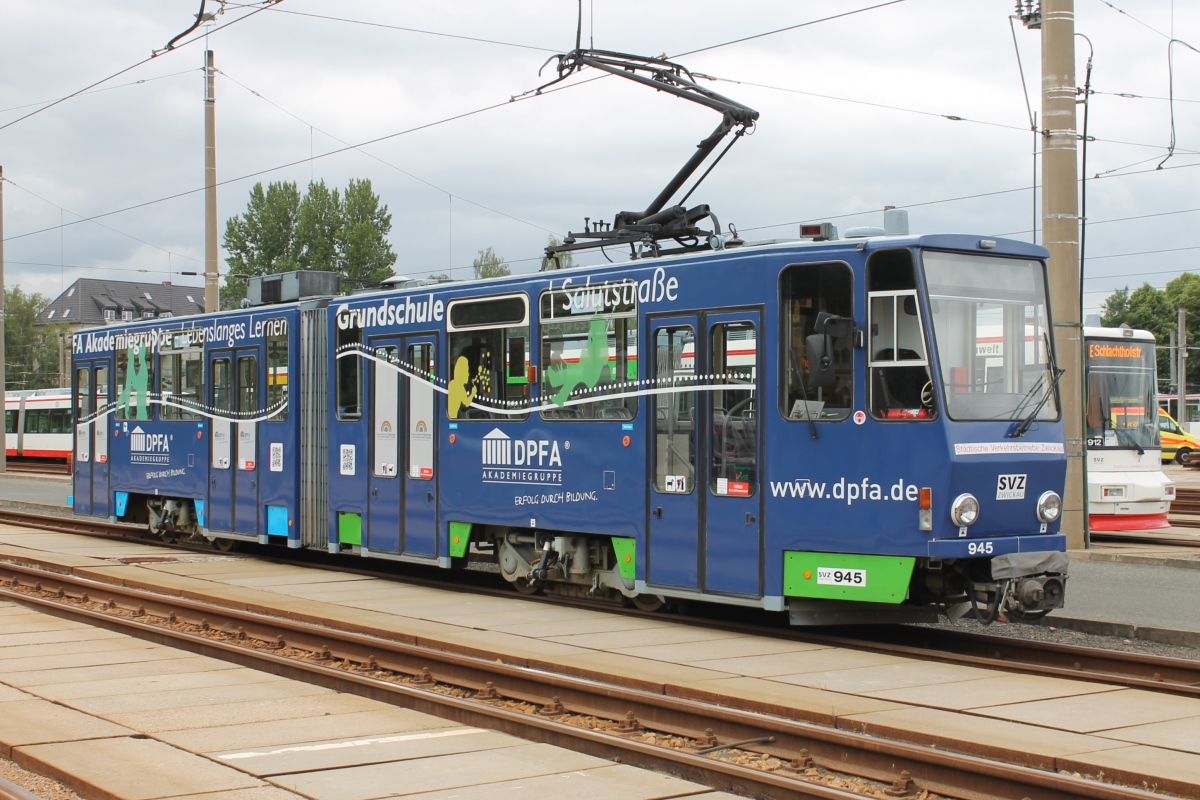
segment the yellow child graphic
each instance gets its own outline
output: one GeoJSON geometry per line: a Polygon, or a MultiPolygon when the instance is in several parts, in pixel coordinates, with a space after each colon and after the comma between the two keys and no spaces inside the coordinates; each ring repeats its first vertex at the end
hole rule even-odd
{"type": "Polygon", "coordinates": [[[456,360],[453,372],[453,377],[448,386],[447,399],[447,416],[451,419],[458,418],[460,410],[473,402],[477,393],[477,387],[473,385],[468,392],[467,387],[470,370],[468,360],[465,356],[461,356],[456,360]]]}

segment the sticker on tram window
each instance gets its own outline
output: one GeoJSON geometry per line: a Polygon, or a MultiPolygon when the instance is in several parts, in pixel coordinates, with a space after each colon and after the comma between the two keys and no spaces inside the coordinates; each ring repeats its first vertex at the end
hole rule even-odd
{"type": "Polygon", "coordinates": [[[825,567],[817,567],[817,583],[823,585],[846,586],[865,588],[867,584],[867,571],[860,569],[840,569],[825,567]]]}
{"type": "Polygon", "coordinates": [[[750,495],[750,486],[749,482],[733,481],[728,482],[728,494],[732,496],[741,496],[745,497],[750,495]]]}
{"type": "Polygon", "coordinates": [[[344,444],[340,446],[340,474],[350,476],[355,475],[355,446],[344,444]]]}
{"type": "Polygon", "coordinates": [[[1019,500],[1024,499],[1027,479],[1027,474],[1000,474],[998,478],[996,500],[1019,500]]]}

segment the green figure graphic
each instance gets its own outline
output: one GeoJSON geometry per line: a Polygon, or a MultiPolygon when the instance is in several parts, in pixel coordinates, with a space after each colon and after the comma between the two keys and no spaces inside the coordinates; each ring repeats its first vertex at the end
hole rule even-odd
{"type": "Polygon", "coordinates": [[[136,348],[130,347],[127,352],[128,364],[125,377],[125,384],[118,392],[117,409],[125,409],[127,418],[137,420],[149,420],[148,403],[149,364],[145,345],[136,348]],[[136,409],[129,413],[129,407],[132,393],[136,393],[137,399],[136,409]]]}
{"type": "Polygon", "coordinates": [[[452,379],[448,385],[447,400],[447,416],[451,419],[457,419],[461,409],[470,405],[475,399],[477,392],[477,386],[472,385],[468,392],[467,386],[470,379],[470,370],[468,359],[464,356],[459,356],[455,363],[452,379]]]}
{"type": "Polygon", "coordinates": [[[582,351],[578,362],[574,364],[555,364],[545,368],[546,383],[557,390],[552,399],[559,407],[564,405],[575,387],[581,384],[589,388],[594,388],[600,381],[608,364],[607,328],[605,320],[595,316],[590,323],[586,349],[582,351]]]}

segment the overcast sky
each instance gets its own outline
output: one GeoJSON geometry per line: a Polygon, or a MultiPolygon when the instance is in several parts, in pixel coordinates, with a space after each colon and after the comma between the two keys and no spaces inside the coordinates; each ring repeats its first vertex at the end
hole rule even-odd
{"type": "MultiPolygon", "coordinates": [[[[265,10],[229,3],[207,40],[215,54],[220,225],[243,210],[254,182],[320,180],[343,189],[350,178],[368,178],[392,214],[398,274],[468,276],[476,252],[490,245],[518,271],[534,270],[548,236],[647,205],[719,121],[715,112],[613,77],[507,103],[548,79],[545,60],[574,46],[578,0],[342,0],[286,0],[265,10]]],[[[1033,239],[1035,145],[1026,102],[1039,112],[1041,34],[1012,23],[1012,0],[858,0],[649,2],[645,0],[583,0],[584,46],[673,58],[715,80],[710,87],[761,111],[756,133],[739,142],[688,203],[704,202],[748,239],[795,237],[799,221],[832,221],[840,228],[881,224],[884,205],[908,207],[914,233],[957,232],[1033,239]]],[[[4,177],[5,284],[53,297],[78,277],[203,284],[180,271],[203,271],[203,38],[158,56],[91,90],[17,122],[20,117],[146,59],[194,20],[198,0],[3,0],[0,9],[0,156],[4,177]]],[[[1183,270],[1200,271],[1200,52],[1200,4],[1191,0],[1075,0],[1076,30],[1089,38],[1095,50],[1087,176],[1087,214],[1085,308],[1095,311],[1114,287],[1164,284],[1183,270]],[[1168,41],[1185,41],[1173,47],[1175,153],[1158,171],[1172,137],[1168,41]]],[[[1077,37],[1078,85],[1083,85],[1088,44],[1077,37]]]]}

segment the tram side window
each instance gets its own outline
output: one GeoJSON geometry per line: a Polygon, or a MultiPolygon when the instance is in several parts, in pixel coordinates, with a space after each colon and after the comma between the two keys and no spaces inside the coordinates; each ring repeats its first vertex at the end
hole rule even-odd
{"type": "Polygon", "coordinates": [[[150,389],[155,386],[155,357],[146,346],[142,345],[115,352],[115,365],[118,396],[115,418],[119,420],[152,420],[152,405],[150,401],[150,389]]]}
{"type": "Polygon", "coordinates": [[[5,415],[5,421],[6,433],[16,433],[16,425],[17,411],[13,410],[6,410],[5,415]]]}
{"type": "Polygon", "coordinates": [[[92,399],[90,385],[90,369],[83,367],[76,370],[75,422],[83,422],[90,416],[92,399]]]}
{"type": "Polygon", "coordinates": [[[257,360],[256,356],[240,356],[238,360],[238,393],[237,410],[241,419],[253,417],[259,409],[258,400],[258,383],[257,360]]]}
{"type": "Polygon", "coordinates": [[[266,343],[267,363],[266,411],[270,415],[270,420],[278,422],[286,421],[288,415],[289,367],[289,345],[287,336],[269,336],[266,343]]]}
{"type": "Polygon", "coordinates": [[[523,294],[504,297],[452,302],[448,310],[451,332],[449,336],[450,369],[447,397],[447,416],[451,419],[489,419],[522,420],[527,419],[531,393],[528,379],[529,349],[528,300],[523,294]]]}
{"type": "Polygon", "coordinates": [[[717,385],[712,393],[713,415],[713,439],[710,489],[717,495],[748,496],[753,495],[757,479],[757,415],[756,411],[757,355],[757,338],[754,326],[747,322],[714,325],[711,334],[712,374],[717,385]]]}
{"type": "Polygon", "coordinates": [[[853,340],[851,336],[832,338],[832,356],[835,375],[834,384],[824,387],[815,387],[810,377],[805,338],[814,333],[818,314],[822,312],[853,319],[852,272],[848,265],[840,263],[795,265],[786,268],[781,276],[780,375],[787,377],[780,381],[780,413],[789,420],[806,422],[810,420],[833,421],[846,419],[850,415],[853,404],[853,340]]]}
{"type": "Polygon", "coordinates": [[[227,416],[233,409],[231,362],[229,358],[219,358],[212,361],[212,407],[215,412],[224,412],[227,416]]]}
{"type": "Polygon", "coordinates": [[[654,461],[654,485],[657,492],[688,494],[693,492],[696,484],[695,421],[697,399],[695,353],[695,330],[690,326],[661,327],[653,332],[654,359],[652,363],[654,384],[659,391],[652,398],[655,420],[654,461]]]}
{"type": "Polygon", "coordinates": [[[634,392],[638,378],[637,343],[637,307],[636,284],[631,283],[590,292],[586,289],[545,291],[540,298],[541,366],[540,402],[557,406],[541,412],[543,419],[592,420],[632,420],[636,415],[638,402],[634,392]]]}
{"type": "Polygon", "coordinates": [[[162,401],[161,416],[162,420],[193,421],[200,419],[200,415],[190,410],[201,408],[204,395],[203,376],[203,350],[197,347],[184,350],[163,350],[160,356],[160,388],[162,401]]]}
{"type": "Polygon", "coordinates": [[[362,342],[362,332],[359,327],[338,331],[336,353],[336,365],[337,416],[339,420],[351,421],[360,420],[362,416],[362,342]]]}
{"type": "Polygon", "coordinates": [[[70,432],[70,409],[27,409],[25,416],[24,433],[55,434],[70,432]]]}
{"type": "Polygon", "coordinates": [[[931,381],[923,325],[917,300],[915,269],[911,253],[907,250],[884,250],[873,254],[867,261],[869,389],[870,395],[868,404],[874,418],[889,420],[928,419],[936,416],[934,387],[931,381]]]}

